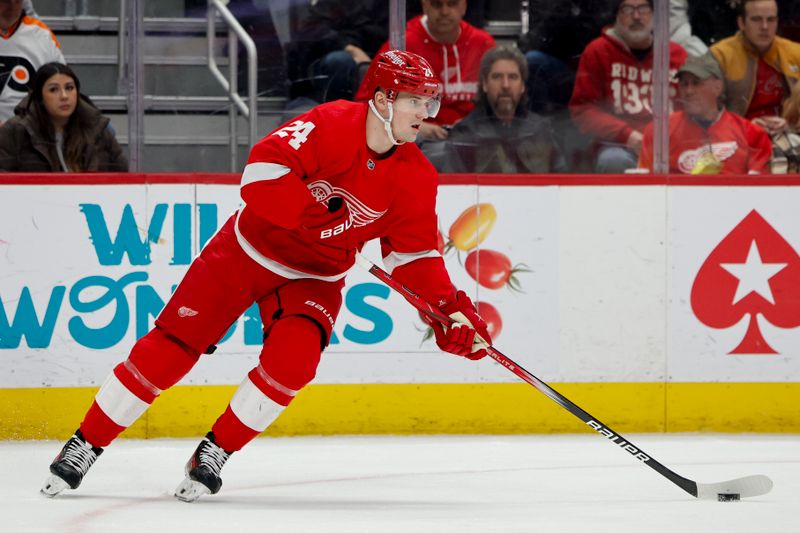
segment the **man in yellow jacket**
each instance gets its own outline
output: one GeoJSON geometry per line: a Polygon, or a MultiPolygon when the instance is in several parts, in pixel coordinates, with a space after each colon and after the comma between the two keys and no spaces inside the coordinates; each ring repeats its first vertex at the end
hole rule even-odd
{"type": "Polygon", "coordinates": [[[743,0],[737,22],[740,31],[712,46],[711,51],[719,63],[725,76],[726,86],[725,104],[728,109],[751,120],[773,134],[782,131],[787,125],[780,115],[783,102],[788,96],[800,77],[800,44],[776,35],[778,24],[778,7],[775,0],[743,0]]]}

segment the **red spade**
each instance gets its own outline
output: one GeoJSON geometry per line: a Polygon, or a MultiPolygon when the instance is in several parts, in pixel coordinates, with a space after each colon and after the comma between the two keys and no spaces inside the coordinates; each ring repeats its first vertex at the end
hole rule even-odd
{"type": "Polygon", "coordinates": [[[761,333],[756,317],[759,313],[773,325],[783,328],[792,328],[800,326],[800,257],[792,247],[757,211],[753,210],[719,243],[704,262],[695,279],[691,293],[691,305],[696,316],[704,324],[713,328],[728,328],[738,323],[746,313],[750,315],[748,328],[744,338],[729,354],[775,354],[761,333]]]}

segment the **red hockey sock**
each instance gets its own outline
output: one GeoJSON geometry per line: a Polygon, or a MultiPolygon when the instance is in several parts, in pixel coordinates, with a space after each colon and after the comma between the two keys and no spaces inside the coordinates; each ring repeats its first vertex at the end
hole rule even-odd
{"type": "Polygon", "coordinates": [[[261,354],[259,366],[252,370],[239,387],[227,408],[212,427],[218,446],[229,452],[237,451],[265,430],[291,401],[300,389],[313,379],[320,356],[320,327],[307,317],[291,316],[277,321],[270,331],[261,354]]]}
{"type": "Polygon", "coordinates": [[[116,366],[97,394],[93,403],[80,426],[80,430],[88,442],[96,447],[104,447],[111,443],[121,432],[135,422],[164,389],[171,387],[187,373],[198,359],[199,355],[179,341],[163,332],[160,328],[156,328],[136,343],[129,358],[116,366]]]}
{"type": "Polygon", "coordinates": [[[221,416],[217,419],[212,428],[217,445],[227,452],[233,452],[239,450],[252,440],[259,435],[260,432],[245,425],[239,419],[232,411],[229,405],[221,416]]]}
{"type": "Polygon", "coordinates": [[[89,409],[80,425],[80,430],[87,442],[94,447],[104,447],[109,445],[126,427],[121,426],[113,422],[94,401],[89,409]]]}

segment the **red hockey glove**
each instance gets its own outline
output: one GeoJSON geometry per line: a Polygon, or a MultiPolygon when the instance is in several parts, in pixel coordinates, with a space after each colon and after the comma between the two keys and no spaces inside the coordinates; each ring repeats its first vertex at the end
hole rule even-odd
{"type": "Polygon", "coordinates": [[[433,319],[426,317],[426,320],[433,329],[437,344],[443,351],[475,360],[481,359],[487,355],[486,349],[491,345],[491,339],[485,322],[478,314],[473,304],[464,291],[458,290],[455,300],[441,307],[442,312],[448,315],[456,322],[452,327],[448,327],[433,319]]]}
{"type": "Polygon", "coordinates": [[[352,222],[347,204],[340,197],[333,197],[328,200],[328,206],[321,202],[308,207],[304,212],[301,218],[301,226],[300,230],[308,240],[318,243],[317,250],[334,261],[346,261],[349,255],[354,253],[358,243],[352,238],[351,233],[352,222]]]}

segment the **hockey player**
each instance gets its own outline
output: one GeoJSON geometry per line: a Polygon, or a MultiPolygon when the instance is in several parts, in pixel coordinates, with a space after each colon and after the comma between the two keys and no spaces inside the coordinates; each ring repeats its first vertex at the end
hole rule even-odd
{"type": "Polygon", "coordinates": [[[53,497],[68,487],[75,489],[104,448],[147,409],[160,393],[180,380],[254,301],[258,303],[264,326],[264,344],[257,365],[244,379],[228,405],[186,464],[186,479],[176,488],[176,498],[191,502],[204,494],[218,492],[221,486],[220,470],[230,456],[268,427],[306,384],[313,380],[322,350],[327,346],[342,301],[341,290],[356,253],[365,242],[379,237],[384,263],[393,276],[439,306],[462,325],[448,329],[433,323],[437,344],[446,351],[475,360],[485,356],[490,339],[486,325],[465,293],[454,289],[437,248],[438,227],[435,210],[438,175],[414,143],[422,122],[438,112],[441,84],[424,58],[408,52],[388,51],[377,56],[366,76],[373,96],[368,103],[337,101],[319,106],[271,133],[254,146],[240,181],[244,207],[232,216],[197,257],[149,332],[136,343],[127,359],[117,366],[100,389],[85,418],[50,466],[51,474],[41,492],[53,497]]]}
{"type": "MultiPolygon", "coordinates": [[[[433,66],[433,72],[443,80],[441,113],[427,121],[421,126],[420,137],[427,140],[445,140],[448,135],[447,127],[453,126],[471,112],[475,106],[474,101],[477,91],[481,58],[487,50],[495,47],[496,43],[491,35],[463,20],[467,9],[467,0],[421,0],[423,14],[413,18],[406,24],[406,49],[425,58],[433,66]]],[[[372,97],[367,81],[363,81],[355,98],[360,101],[365,101],[372,97]]],[[[380,48],[379,53],[390,48],[387,42],[380,48]]]]}

